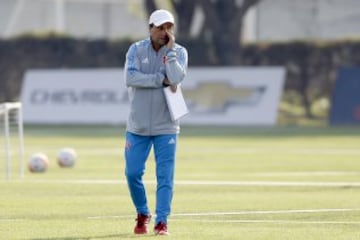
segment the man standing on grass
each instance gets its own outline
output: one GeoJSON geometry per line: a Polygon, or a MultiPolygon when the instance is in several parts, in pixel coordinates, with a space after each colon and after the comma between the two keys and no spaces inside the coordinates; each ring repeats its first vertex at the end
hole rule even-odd
{"type": "Polygon", "coordinates": [[[148,232],[147,226],[151,218],[151,214],[148,207],[146,193],[142,178],[145,171],[145,163],[153,146],[156,165],[157,188],[156,193],[156,215],[154,231],[156,235],[168,235],[167,224],[167,218],[170,213],[173,194],[174,171],[177,136],[180,130],[179,121],[172,121],[163,90],[164,87],[170,87],[172,91],[176,92],[178,84],[183,81],[187,70],[188,55],[185,48],[175,43],[174,28],[174,17],[168,10],[156,10],[149,17],[149,29],[150,37],[132,44],[127,53],[125,67],[125,78],[129,93],[130,105],[130,110],[127,122],[126,133],[125,160],[126,164],[125,172],[131,197],[137,212],[136,225],[134,229],[134,234],[144,234],[148,232]]]}

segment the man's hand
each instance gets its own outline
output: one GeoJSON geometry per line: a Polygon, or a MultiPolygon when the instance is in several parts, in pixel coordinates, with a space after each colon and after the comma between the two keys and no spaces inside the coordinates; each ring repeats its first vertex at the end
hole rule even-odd
{"type": "Polygon", "coordinates": [[[163,81],[163,85],[165,86],[169,86],[171,91],[174,93],[175,93],[177,89],[177,85],[171,85],[171,82],[167,79],[169,78],[165,78],[163,81]]]}
{"type": "Polygon", "coordinates": [[[177,85],[170,85],[170,89],[174,94],[177,90],[177,85]]]}
{"type": "Polygon", "coordinates": [[[175,36],[172,28],[169,28],[165,30],[166,33],[169,39],[168,44],[167,42],[167,47],[170,49],[174,47],[175,40],[175,36]]]}
{"type": "Polygon", "coordinates": [[[171,84],[167,77],[165,77],[163,81],[163,86],[167,86],[166,87],[171,85],[171,84]]]}

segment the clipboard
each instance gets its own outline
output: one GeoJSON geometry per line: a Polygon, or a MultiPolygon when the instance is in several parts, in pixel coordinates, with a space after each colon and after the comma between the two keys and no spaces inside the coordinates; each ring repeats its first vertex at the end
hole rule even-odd
{"type": "Polygon", "coordinates": [[[171,91],[170,87],[167,87],[163,88],[164,93],[169,110],[171,117],[172,121],[174,121],[178,120],[189,113],[189,111],[184,98],[182,92],[180,85],[178,85],[175,93],[171,91]]]}

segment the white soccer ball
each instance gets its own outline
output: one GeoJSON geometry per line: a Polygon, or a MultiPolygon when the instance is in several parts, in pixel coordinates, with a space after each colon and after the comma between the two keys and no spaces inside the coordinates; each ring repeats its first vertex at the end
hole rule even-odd
{"type": "Polygon", "coordinates": [[[57,156],[57,161],[60,167],[64,167],[70,168],[68,167],[73,167],[77,158],[77,154],[75,150],[71,148],[64,148],[60,150],[57,156]]]}
{"type": "Polygon", "coordinates": [[[39,173],[44,172],[47,170],[49,163],[48,156],[43,153],[36,153],[30,157],[28,164],[28,168],[30,172],[39,173]]]}

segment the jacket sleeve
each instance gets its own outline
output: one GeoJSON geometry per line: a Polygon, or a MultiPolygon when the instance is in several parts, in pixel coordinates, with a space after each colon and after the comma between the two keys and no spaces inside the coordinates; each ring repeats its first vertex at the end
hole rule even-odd
{"type": "Polygon", "coordinates": [[[170,49],[167,53],[165,66],[166,64],[166,75],[169,80],[172,84],[178,84],[182,82],[185,76],[187,71],[188,59],[188,54],[186,49],[182,47],[178,47],[175,49],[170,49]]]}
{"type": "Polygon", "coordinates": [[[132,44],[129,49],[126,55],[125,68],[124,66],[125,82],[127,87],[131,87],[154,88],[159,88],[164,86],[162,84],[165,77],[164,73],[159,72],[154,74],[146,74],[141,71],[141,63],[138,56],[138,49],[136,44],[132,44]]]}

